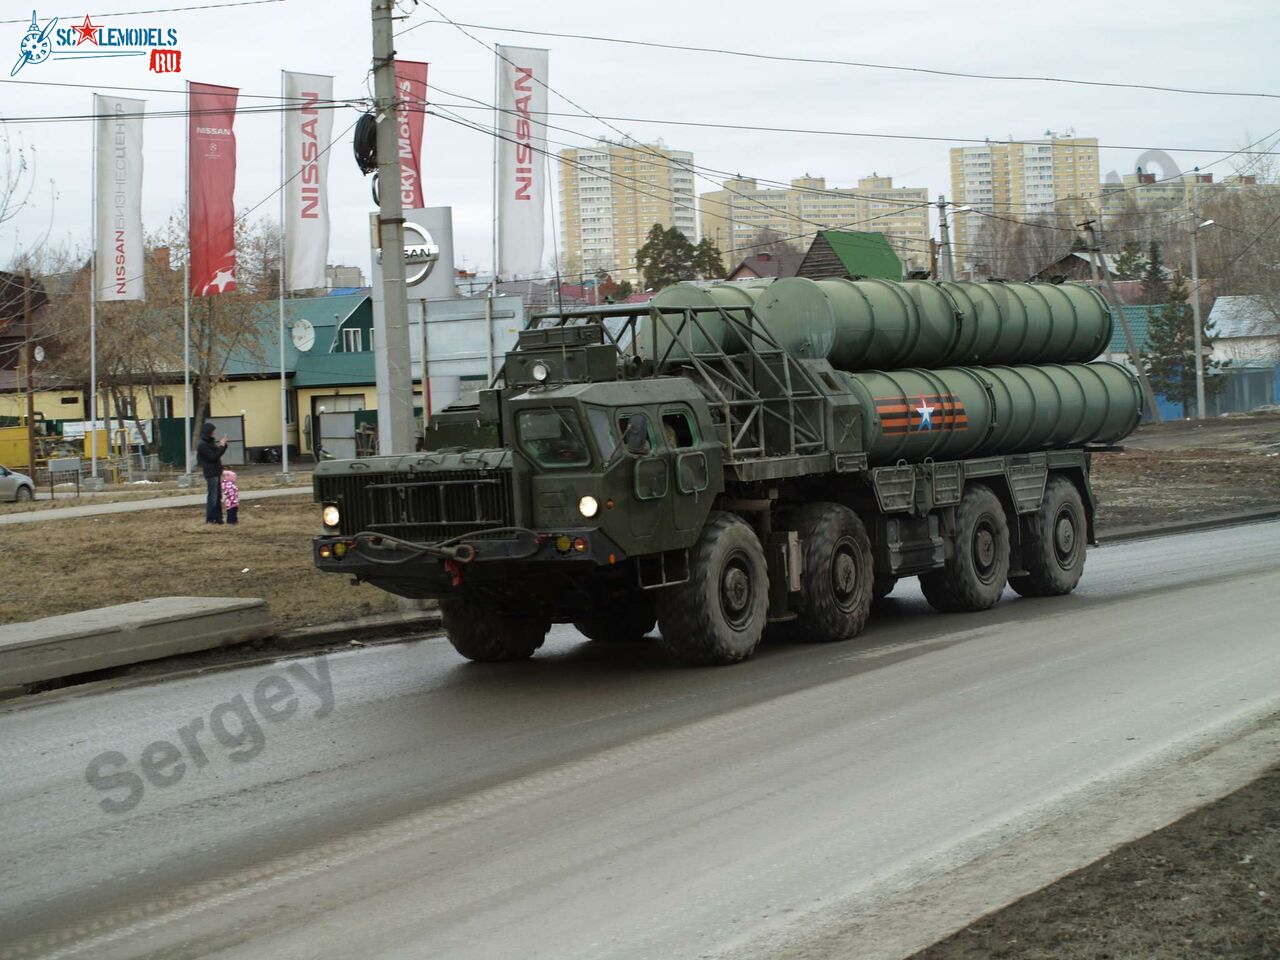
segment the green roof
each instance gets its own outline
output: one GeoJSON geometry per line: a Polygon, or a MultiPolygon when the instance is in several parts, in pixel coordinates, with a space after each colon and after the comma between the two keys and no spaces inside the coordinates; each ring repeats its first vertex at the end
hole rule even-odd
{"type": "Polygon", "coordinates": [[[819,235],[825,239],[850,275],[899,280],[903,277],[902,263],[883,234],[827,230],[819,235]]]}
{"type": "Polygon", "coordinates": [[[315,349],[299,357],[294,370],[293,386],[297,387],[328,386],[371,384],[375,383],[374,353],[370,351],[341,353],[319,353],[315,349]]]}
{"type": "MultiPolygon", "coordinates": [[[[299,370],[303,360],[314,357],[328,358],[334,356],[330,351],[336,349],[336,333],[340,324],[358,310],[369,298],[367,292],[347,295],[295,298],[285,300],[285,372],[299,370]],[[314,341],[310,351],[300,353],[294,345],[290,331],[294,323],[301,319],[308,321],[314,330],[314,341]]],[[[225,373],[229,377],[279,374],[279,316],[278,301],[267,301],[258,306],[262,334],[253,350],[239,349],[229,357],[225,373]]]]}
{"type": "MultiPolygon", "coordinates": [[[[1146,348],[1148,343],[1149,311],[1158,308],[1147,305],[1123,305],[1124,317],[1134,339],[1136,348],[1140,351],[1146,348]]],[[[1112,309],[1112,335],[1108,350],[1113,353],[1129,353],[1123,328],[1116,318],[1114,306],[1112,309]]]]}

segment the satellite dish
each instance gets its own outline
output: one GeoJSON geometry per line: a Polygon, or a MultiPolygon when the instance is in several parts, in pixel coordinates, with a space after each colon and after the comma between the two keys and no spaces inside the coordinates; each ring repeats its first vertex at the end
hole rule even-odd
{"type": "Polygon", "coordinates": [[[293,324],[291,330],[292,341],[296,349],[301,352],[308,352],[315,344],[315,333],[312,324],[305,319],[298,319],[293,324]]]}
{"type": "Polygon", "coordinates": [[[43,362],[46,355],[44,348],[40,345],[36,345],[34,349],[34,358],[36,362],[43,362]]]}

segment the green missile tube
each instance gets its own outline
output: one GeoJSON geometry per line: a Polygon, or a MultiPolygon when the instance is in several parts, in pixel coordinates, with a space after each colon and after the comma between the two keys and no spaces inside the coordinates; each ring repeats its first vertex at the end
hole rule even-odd
{"type": "Polygon", "coordinates": [[[841,375],[863,407],[863,445],[872,466],[929,458],[943,460],[1079,446],[1089,443],[1114,443],[1128,435],[1138,424],[1143,408],[1137,378],[1125,367],[1108,361],[1087,364],[868,371],[841,375]]]}

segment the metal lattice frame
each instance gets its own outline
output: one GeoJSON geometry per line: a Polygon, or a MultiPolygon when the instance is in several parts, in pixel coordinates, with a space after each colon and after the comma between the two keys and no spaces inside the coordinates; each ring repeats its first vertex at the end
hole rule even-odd
{"type": "Polygon", "coordinates": [[[546,312],[533,315],[529,327],[600,324],[604,341],[613,344],[628,362],[623,367],[636,377],[684,376],[699,386],[724,430],[723,439],[728,458],[735,462],[820,453],[826,449],[823,393],[809,371],[786,352],[751,308],[744,306],[663,307],[652,305],[628,305],[546,312]],[[704,323],[704,315],[715,314],[723,322],[726,342],[738,341],[744,348],[732,354],[719,345],[708,351],[694,351],[694,342],[717,343],[704,323]],[[649,357],[640,351],[640,319],[648,317],[649,357]],[[782,428],[786,443],[769,442],[768,426],[782,428]],[[658,340],[659,328],[670,338],[660,352],[658,340]],[[611,327],[607,320],[622,320],[611,327]]]}

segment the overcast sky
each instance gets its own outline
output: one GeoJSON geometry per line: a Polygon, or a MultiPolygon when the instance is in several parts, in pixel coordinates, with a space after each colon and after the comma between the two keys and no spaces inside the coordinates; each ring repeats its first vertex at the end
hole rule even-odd
{"type": "MultiPolygon", "coordinates": [[[[438,2],[454,20],[491,25],[975,72],[1063,77],[1280,94],[1280,7],[1272,0],[989,4],[925,1],[907,5],[820,0],[793,6],[775,2],[602,4],[597,0],[558,0],[553,4],[438,2]]],[[[952,138],[1029,138],[1069,129],[1107,145],[1235,149],[1280,127],[1280,99],[1200,96],[1028,82],[982,81],[841,66],[782,63],[565,39],[472,30],[480,40],[550,48],[550,86],[594,114],[652,120],[706,121],[952,138]]],[[[150,110],[182,109],[182,79],[241,87],[243,94],[279,94],[279,69],[335,74],[335,97],[365,97],[371,52],[369,4],[360,0],[283,0],[260,5],[125,17],[93,14],[100,25],[177,27],[184,71],[179,76],[148,73],[145,58],[67,60],[28,65],[0,90],[5,134],[36,149],[38,186],[29,208],[0,231],[0,263],[48,234],[50,243],[88,246],[91,125],[85,122],[29,123],[17,118],[88,113],[93,89],[43,85],[56,83],[157,88],[143,96],[150,110]]],[[[949,193],[948,143],[701,129],[635,121],[615,123],[626,134],[692,151],[697,165],[780,181],[808,173],[844,187],[873,172],[937,193],[949,193]]],[[[423,169],[427,204],[453,206],[458,266],[489,267],[492,140],[486,135],[427,117],[423,169]]],[[[493,54],[449,24],[425,23],[396,41],[399,57],[429,61],[432,96],[451,101],[460,94],[492,102],[493,54]]],[[[348,133],[333,149],[331,164],[332,262],[368,266],[369,188],[354,166],[348,133]]],[[[184,127],[182,119],[152,118],[145,128],[145,228],[158,229],[182,202],[184,127]]],[[[238,117],[237,209],[251,207],[279,183],[279,117],[263,113],[238,117]]],[[[592,118],[554,119],[577,133],[549,132],[550,139],[581,143],[613,130],[592,118]]],[[[1103,147],[1101,171],[1131,172],[1140,152],[1103,147]]],[[[0,23],[0,49],[15,58],[28,21],[0,23]]],[[[44,0],[37,14],[78,24],[86,10],[44,0]]],[[[190,5],[193,0],[113,0],[104,11],[190,5]]],[[[438,18],[428,7],[403,0],[403,28],[438,18]]],[[[1219,157],[1213,152],[1171,153],[1183,170],[1219,157]]],[[[6,0],[0,19],[20,17],[31,8],[6,0]]],[[[357,118],[354,109],[336,115],[335,134],[357,118]]],[[[695,183],[698,193],[717,187],[711,174],[695,183]]],[[[553,97],[550,110],[577,111],[553,97]]],[[[241,96],[241,106],[266,102],[241,96]]]]}

